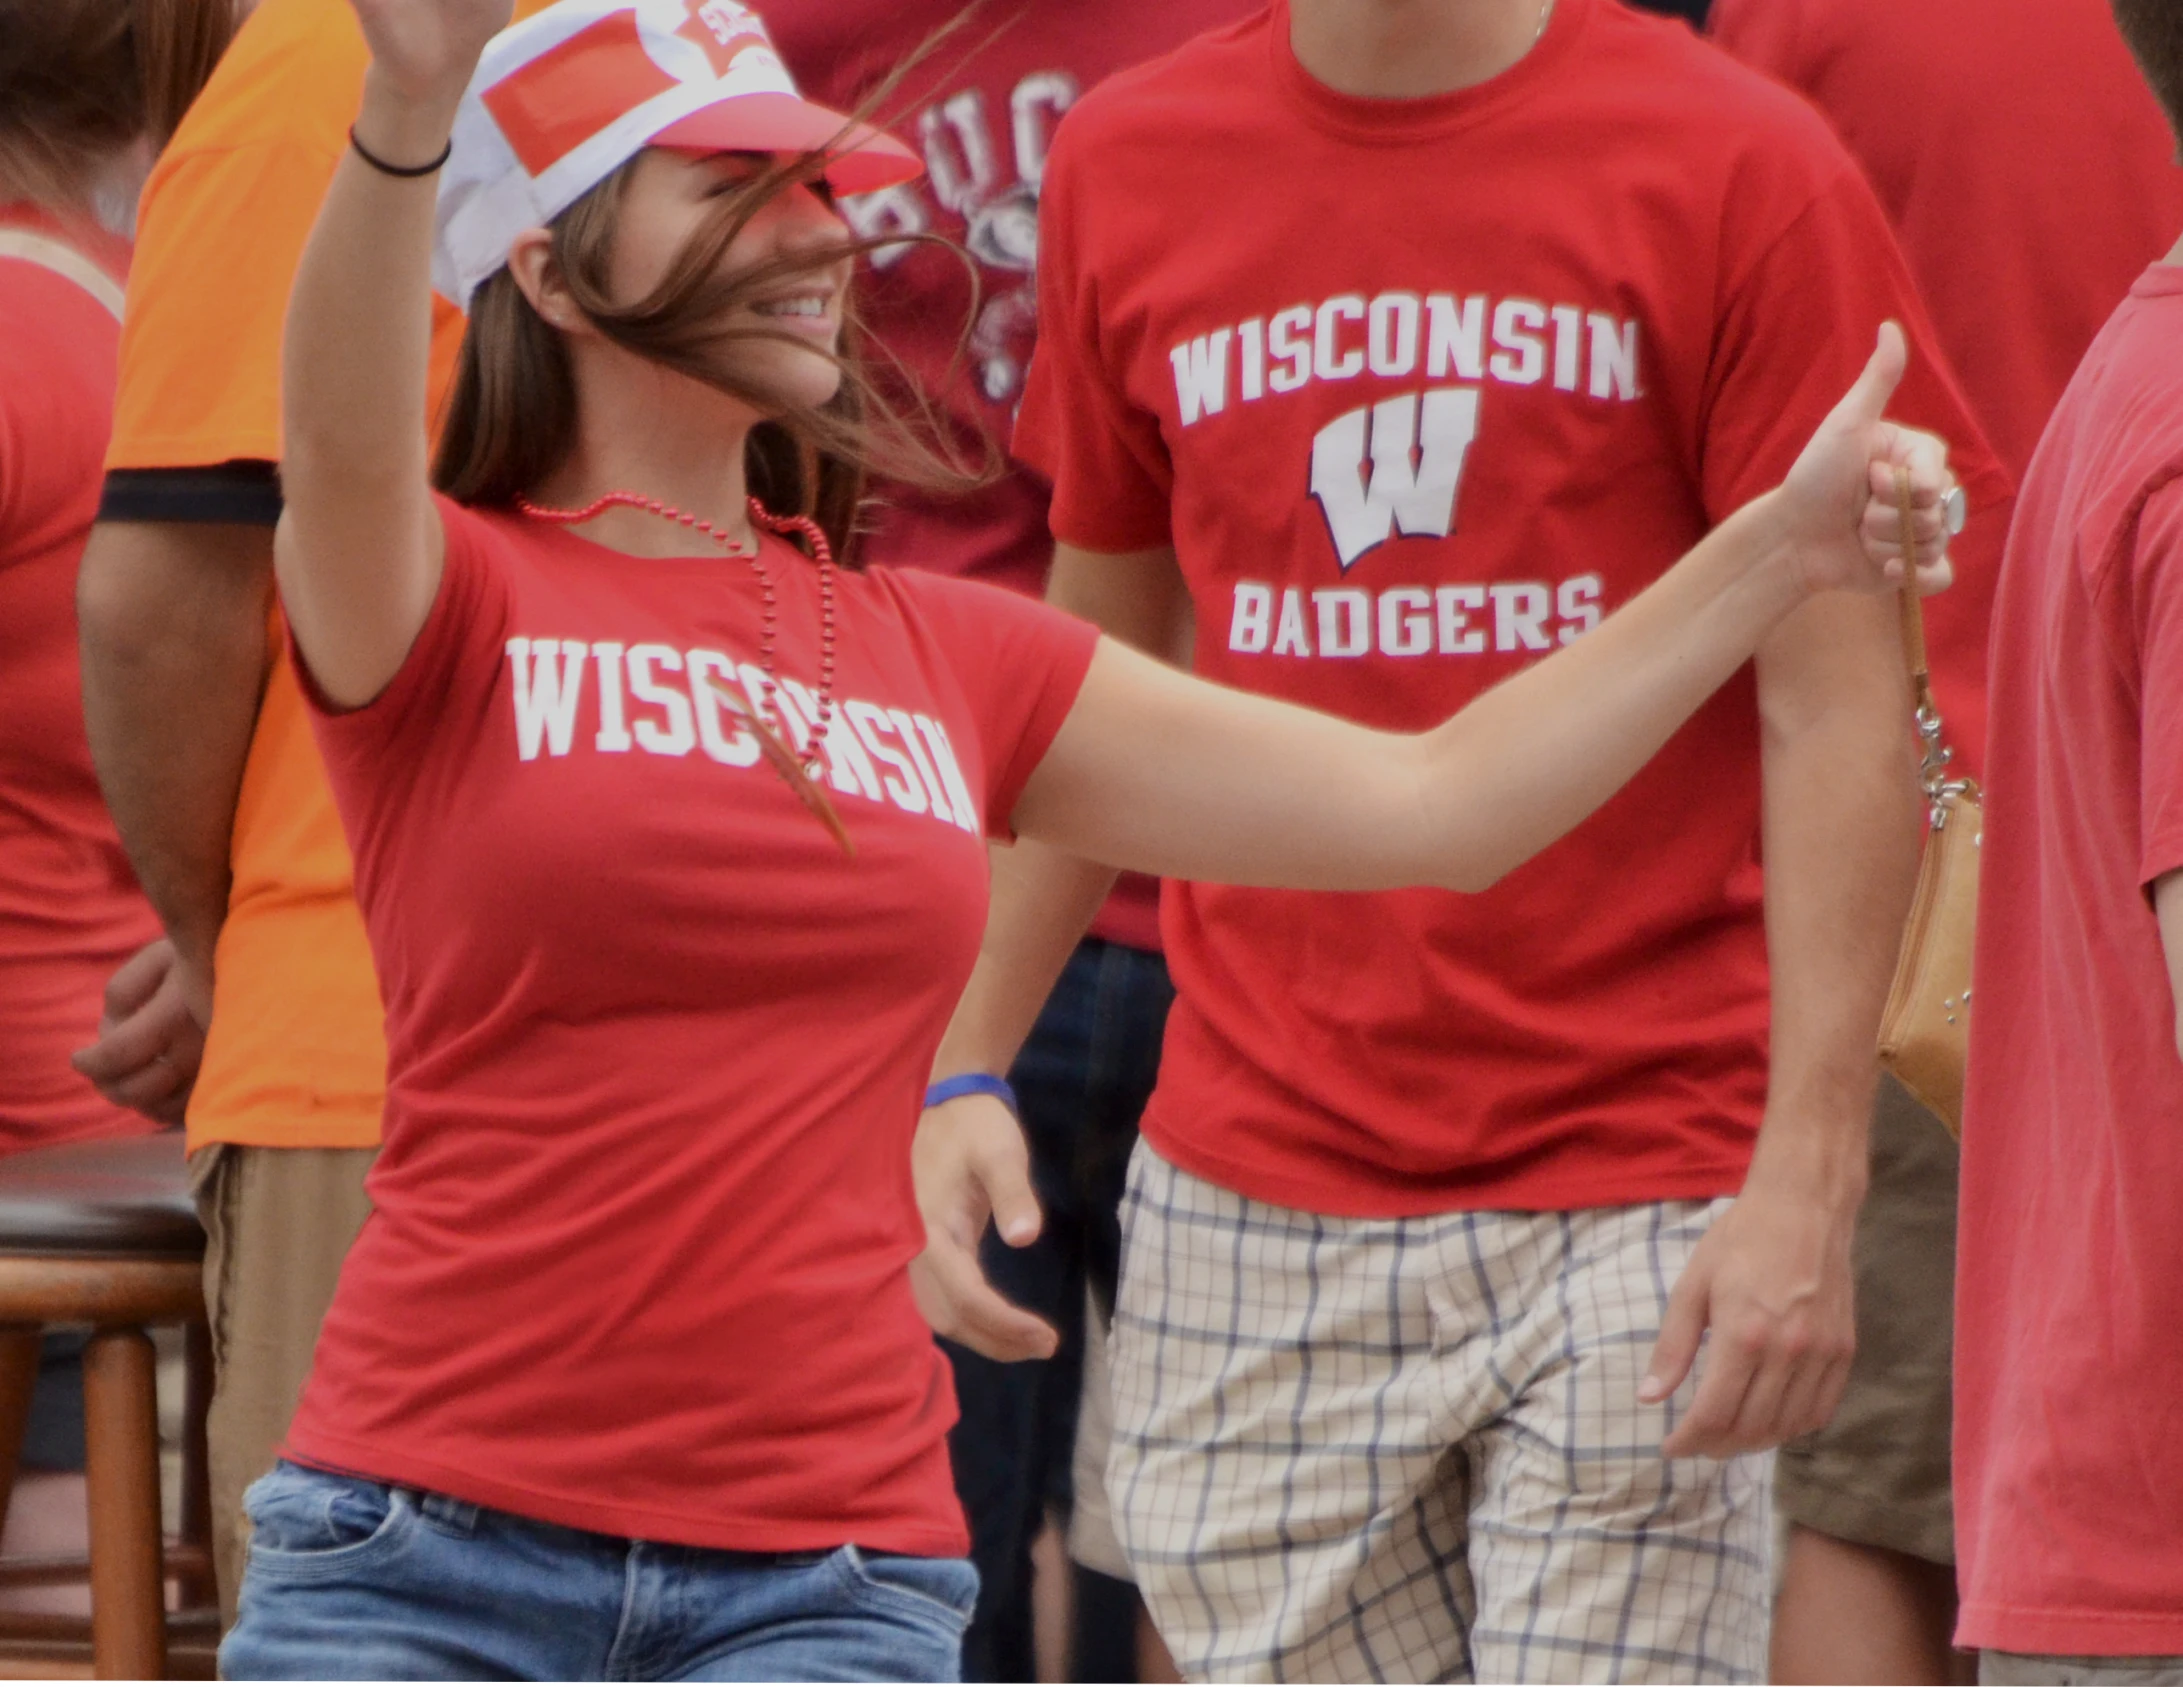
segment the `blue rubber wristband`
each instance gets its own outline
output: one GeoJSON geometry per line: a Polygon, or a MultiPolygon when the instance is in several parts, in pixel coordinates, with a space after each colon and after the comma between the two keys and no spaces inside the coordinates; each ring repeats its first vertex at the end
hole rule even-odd
{"type": "Polygon", "coordinates": [[[1020,1108],[1015,1092],[1004,1078],[987,1073],[971,1072],[950,1077],[931,1084],[924,1097],[924,1108],[929,1109],[968,1095],[986,1095],[998,1098],[1020,1121],[1020,1108]]]}

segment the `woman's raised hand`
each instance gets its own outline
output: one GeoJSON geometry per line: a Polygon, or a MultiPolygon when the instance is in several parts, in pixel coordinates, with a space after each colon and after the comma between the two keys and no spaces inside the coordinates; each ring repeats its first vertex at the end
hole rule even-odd
{"type": "Polygon", "coordinates": [[[375,75],[408,100],[453,105],[468,84],[485,44],[511,21],[514,0],[351,0],[371,53],[375,75]]]}
{"type": "Polygon", "coordinates": [[[1802,587],[1811,592],[1839,589],[1874,592],[1893,588],[1903,577],[1902,523],[1896,499],[1895,472],[1898,465],[1910,470],[1919,590],[1927,595],[1945,589],[1952,577],[1945,553],[1944,497],[1953,486],[1944,440],[1885,420],[1883,412],[1908,363],[1905,341],[1899,325],[1889,321],[1881,326],[1876,347],[1859,379],[1818,428],[1776,493],[1802,587]]]}

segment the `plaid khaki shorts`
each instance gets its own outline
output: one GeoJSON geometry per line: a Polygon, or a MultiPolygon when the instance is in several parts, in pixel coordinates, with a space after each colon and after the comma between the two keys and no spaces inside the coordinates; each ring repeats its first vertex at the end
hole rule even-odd
{"type": "Polygon", "coordinates": [[[1658,1447],[1695,1384],[1663,1406],[1642,1407],[1635,1395],[1671,1285],[1722,1203],[1682,1202],[1558,1213],[1476,1212],[1397,1220],[1338,1219],[1256,1202],[1189,1175],[1140,1144],[1124,1205],[1125,1259],[1115,1332],[1115,1440],[1107,1481],[1123,1544],[1162,1636],[1193,1680],[1757,1682],[1765,1670],[1770,1579],[1769,1456],[1666,1462],[1658,1447]]]}

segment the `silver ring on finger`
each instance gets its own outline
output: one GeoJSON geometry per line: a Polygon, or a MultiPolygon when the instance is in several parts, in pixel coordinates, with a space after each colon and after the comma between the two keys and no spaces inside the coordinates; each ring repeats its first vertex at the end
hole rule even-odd
{"type": "Polygon", "coordinates": [[[1966,526],[1968,517],[1968,501],[1966,492],[1960,484],[1953,484],[1942,497],[1940,511],[1945,533],[1951,537],[1961,534],[1966,526]]]}

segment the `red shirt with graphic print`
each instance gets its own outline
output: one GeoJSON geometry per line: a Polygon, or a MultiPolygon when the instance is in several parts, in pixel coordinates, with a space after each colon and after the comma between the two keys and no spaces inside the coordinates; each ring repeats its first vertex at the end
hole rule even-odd
{"type": "MultiPolygon", "coordinates": [[[[977,584],[884,569],[838,579],[838,674],[826,777],[858,853],[848,860],[713,695],[716,682],[758,697],[759,599],[745,561],[714,555],[663,560],[627,556],[568,533],[445,503],[446,577],[427,624],[388,690],[363,710],[316,714],[386,1002],[390,1053],[385,1145],[367,1184],[375,1208],[346,1263],[288,1445],[299,1461],[427,1488],[548,1522],[649,1540],[762,1551],[862,1546],[925,1555],[966,1550],[944,1436],[954,1414],[947,1368],[912,1300],[905,1269],[922,1244],[908,1152],[933,1052],[978,951],[988,891],[986,853],[1082,683],[1095,634],[1046,606],[977,584]]],[[[790,732],[808,744],[819,668],[817,570],[769,537],[780,601],[779,665],[790,732]]]]}
{"type": "MultiPolygon", "coordinates": [[[[1917,349],[1896,413],[1947,434],[1977,504],[2007,491],[1946,373],[1898,252],[1860,172],[1810,108],[1688,33],[1603,0],[1560,0],[1538,45],[1510,71],[1474,89],[1412,101],[1344,97],[1313,80],[1292,56],[1285,4],[1093,91],[1064,125],[1046,173],[1040,275],[1042,329],[1015,446],[1053,481],[1056,536],[1102,552],[1175,544],[1196,605],[1199,673],[1386,727],[1419,728],[1597,623],[1732,509],[1776,481],[1867,358],[1880,320],[1902,318],[1917,349]]],[[[1758,850],[1761,792],[1755,687],[1748,671],[1729,684],[1599,816],[1486,894],[1321,895],[1170,883],[1162,930],[1179,991],[1145,1135],[1183,1168],[1259,1199],[1326,1212],[1384,1216],[1465,1207],[1548,1209],[1724,1194],[1739,1188],[1766,1094],[1769,1008],[1758,850]]]]}
{"type": "MultiPolygon", "coordinates": [[[[923,151],[925,179],[845,201],[841,208],[861,235],[933,233],[960,250],[908,242],[874,252],[859,280],[859,309],[874,339],[938,405],[939,419],[967,453],[1009,436],[1036,333],[1035,270],[1038,196],[1055,128],[1082,92],[1107,77],[1255,9],[1260,0],[1032,0],[993,17],[975,16],[913,67],[878,108],[890,127],[923,151]]],[[[892,483],[875,488],[881,508],[865,552],[875,562],[977,577],[1033,594],[1042,592],[1053,550],[1045,481],[1018,465],[989,487],[966,496],[935,495],[892,483]]],[[[802,88],[838,109],[855,110],[902,64],[962,13],[960,0],[801,0],[769,19],[768,30],[802,88]]],[[[1157,880],[1125,873],[1091,933],[1149,951],[1160,948],[1157,880]]]]}

